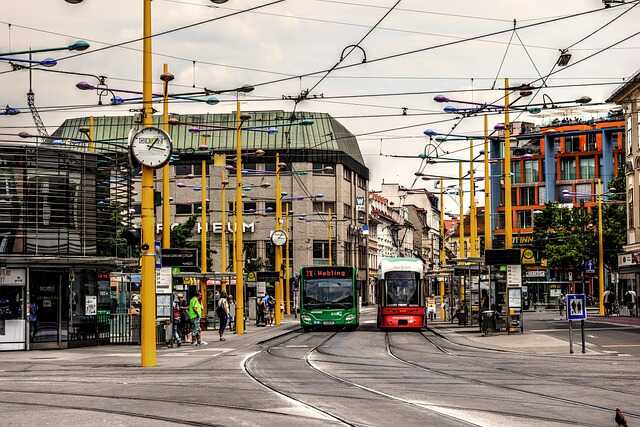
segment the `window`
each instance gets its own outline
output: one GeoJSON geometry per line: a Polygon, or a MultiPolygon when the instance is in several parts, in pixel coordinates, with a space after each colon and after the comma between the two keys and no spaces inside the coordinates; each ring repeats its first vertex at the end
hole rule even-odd
{"type": "Polygon", "coordinates": [[[561,159],[561,180],[572,180],[576,179],[576,166],[575,159],[561,159]]]}
{"type": "Polygon", "coordinates": [[[582,179],[591,179],[595,177],[595,158],[591,157],[587,158],[580,158],[580,174],[582,179]]]}
{"type": "Polygon", "coordinates": [[[535,203],[535,187],[524,187],[520,188],[520,205],[525,206],[530,205],[534,205],[535,203]]]}
{"type": "Polygon", "coordinates": [[[511,170],[513,179],[513,183],[519,183],[523,181],[520,181],[520,161],[513,161],[511,170]]]}
{"type": "MultiPolygon", "coordinates": [[[[265,202],[265,213],[270,214],[275,214],[276,210],[276,203],[274,202],[265,202]]],[[[284,204],[283,206],[283,216],[286,212],[286,210],[284,208],[284,204]]]]}
{"type": "Polygon", "coordinates": [[[246,261],[254,260],[258,258],[258,246],[257,241],[244,241],[243,248],[244,246],[244,257],[246,261]]]}
{"type": "Polygon", "coordinates": [[[176,215],[191,215],[192,213],[192,205],[190,204],[177,204],[175,205],[176,215]]]}
{"type": "Polygon", "coordinates": [[[366,179],[358,175],[356,175],[357,184],[359,188],[366,190],[367,188],[367,184],[366,179]]]}
{"type": "Polygon", "coordinates": [[[257,209],[257,203],[255,202],[244,202],[243,205],[243,213],[255,213],[255,212],[257,209]]]}
{"type": "Polygon", "coordinates": [[[176,176],[186,176],[192,173],[192,165],[184,164],[178,164],[174,166],[176,176]]]}
{"type": "MultiPolygon", "coordinates": [[[[586,135],[586,151],[596,151],[597,149],[596,138],[596,134],[595,133],[591,133],[586,135]]],[[[615,141],[614,137],[616,137],[615,133],[611,135],[612,141],[615,141]]]]}
{"type": "Polygon", "coordinates": [[[192,165],[193,167],[193,175],[196,176],[201,176],[202,172],[202,166],[201,162],[199,162],[192,165]]]}
{"type": "Polygon", "coordinates": [[[193,204],[193,213],[196,214],[200,214],[201,212],[202,206],[201,202],[198,202],[193,204]]]}
{"type": "MultiPolygon", "coordinates": [[[[313,240],[313,252],[314,264],[319,264],[324,265],[328,264],[329,252],[329,242],[326,240],[313,240]]],[[[332,241],[331,248],[332,256],[332,260],[335,264],[336,258],[336,248],[335,241],[332,241]]]]}
{"type": "Polygon", "coordinates": [[[335,165],[333,164],[327,163],[315,162],[312,164],[313,174],[314,175],[335,175],[335,165]]]}
{"type": "Polygon", "coordinates": [[[276,170],[276,166],[275,162],[268,162],[264,164],[265,168],[265,171],[270,172],[275,172],[276,170]]]}
{"type": "Polygon", "coordinates": [[[560,152],[560,138],[558,137],[554,137],[553,140],[553,150],[554,154],[556,154],[560,152]]]}
{"type": "Polygon", "coordinates": [[[532,223],[532,211],[526,210],[524,211],[518,211],[517,213],[518,227],[523,228],[530,228],[533,226],[532,223]]]}
{"type": "Polygon", "coordinates": [[[575,135],[571,136],[565,137],[565,152],[567,153],[580,151],[579,144],[579,137],[578,135],[575,135]]]}
{"type": "Polygon", "coordinates": [[[235,207],[234,202],[229,202],[228,205],[228,213],[230,214],[234,214],[235,212],[235,207]]]}
{"type": "Polygon", "coordinates": [[[628,207],[628,211],[627,215],[629,227],[627,228],[632,229],[635,227],[634,222],[634,207],[633,192],[633,188],[629,188],[627,197],[628,207]]]}
{"type": "Polygon", "coordinates": [[[632,154],[633,143],[632,134],[632,117],[630,114],[627,118],[626,125],[626,137],[625,142],[627,146],[627,154],[630,155],[632,154]]]}
{"type": "Polygon", "coordinates": [[[580,184],[576,185],[576,191],[577,195],[576,196],[577,200],[583,200],[587,201],[591,199],[592,197],[592,185],[590,184],[580,184]]]}
{"type": "Polygon", "coordinates": [[[348,266],[353,264],[352,259],[352,247],[351,242],[345,242],[344,245],[344,265],[348,266]]]}
{"type": "Polygon", "coordinates": [[[331,211],[335,216],[335,202],[325,201],[314,201],[313,204],[313,212],[316,213],[328,213],[330,209],[331,211]]]}
{"type": "Polygon", "coordinates": [[[258,163],[252,162],[243,162],[242,168],[245,170],[255,171],[260,169],[259,168],[258,163]]]}
{"type": "Polygon", "coordinates": [[[344,203],[344,218],[352,218],[352,206],[349,204],[344,203]]]}
{"type": "Polygon", "coordinates": [[[538,160],[530,160],[524,162],[524,178],[523,182],[527,183],[538,182],[538,176],[539,164],[538,160]]]}
{"type": "Polygon", "coordinates": [[[347,181],[351,182],[352,178],[351,176],[352,174],[351,170],[346,167],[343,166],[343,178],[347,181]]]}
{"type": "Polygon", "coordinates": [[[544,203],[546,199],[546,186],[539,186],[538,189],[538,204],[544,204],[544,203]]]}

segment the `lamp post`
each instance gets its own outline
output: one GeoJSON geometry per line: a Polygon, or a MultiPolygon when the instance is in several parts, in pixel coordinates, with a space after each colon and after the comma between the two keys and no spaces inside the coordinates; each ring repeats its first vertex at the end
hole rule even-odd
{"type": "Polygon", "coordinates": [[[603,317],[605,313],[604,304],[604,255],[603,232],[602,198],[603,197],[602,190],[602,183],[601,179],[598,179],[596,192],[598,211],[598,266],[599,298],[599,314],[603,317]]]}
{"type": "MultiPolygon", "coordinates": [[[[220,244],[220,271],[225,272],[227,271],[227,241],[226,237],[227,229],[227,225],[226,186],[228,183],[225,170],[226,160],[226,154],[216,154],[214,157],[214,165],[221,167],[221,177],[220,175],[221,182],[220,205],[221,206],[220,213],[220,219],[222,226],[220,244]]],[[[226,279],[221,280],[221,291],[226,291],[226,279]]]]}
{"type": "MultiPolygon", "coordinates": [[[[170,167],[168,163],[162,169],[162,222],[163,226],[162,231],[162,249],[168,249],[171,247],[170,238],[170,233],[171,229],[170,224],[170,206],[169,202],[170,194],[170,167]]],[[[169,126],[168,88],[169,84],[175,77],[169,73],[168,64],[163,64],[163,72],[160,77],[164,84],[163,87],[164,91],[163,104],[163,129],[168,135],[170,131],[169,126]]]]}
{"type": "MultiPolygon", "coordinates": [[[[440,270],[442,270],[446,264],[445,241],[444,212],[444,187],[443,180],[441,177],[439,182],[440,186],[440,219],[439,217],[440,224],[440,251],[439,255],[440,263],[440,270]]],[[[441,321],[446,319],[446,314],[444,308],[445,283],[444,278],[440,272],[439,292],[441,301],[440,310],[440,317],[441,321]]]]}
{"type": "Polygon", "coordinates": [[[504,137],[504,164],[505,200],[505,249],[512,249],[512,226],[513,222],[512,213],[511,159],[510,129],[509,106],[509,79],[505,77],[504,84],[504,137]]]}
{"type": "MultiPolygon", "coordinates": [[[[283,301],[283,289],[282,266],[282,246],[275,246],[275,265],[278,276],[275,289],[275,326],[280,326],[282,319],[282,313],[280,308],[283,301]]],[[[275,224],[274,228],[276,232],[281,231],[282,227],[282,195],[280,175],[281,166],[280,161],[280,154],[276,152],[275,179],[275,195],[276,201],[275,224]]]]}
{"type": "MultiPolygon", "coordinates": [[[[462,162],[459,162],[459,230],[459,241],[458,256],[461,260],[465,258],[464,241],[464,201],[463,178],[463,167],[462,162]]],[[[459,300],[462,305],[465,295],[465,291],[464,278],[461,277],[459,287],[459,300]]]]}
{"type": "Polygon", "coordinates": [[[473,139],[469,139],[469,149],[470,155],[469,159],[470,163],[469,175],[470,181],[470,233],[469,256],[473,258],[478,258],[478,249],[477,245],[478,241],[477,222],[476,209],[475,190],[474,167],[474,160],[473,139]]]}
{"type": "Polygon", "coordinates": [[[291,314],[290,293],[290,265],[289,267],[290,259],[290,242],[289,240],[291,235],[289,227],[289,208],[285,213],[285,231],[287,235],[287,240],[285,248],[285,312],[288,316],[291,314]]]}
{"type": "MultiPolygon", "coordinates": [[[[207,161],[204,157],[201,161],[201,230],[200,237],[201,241],[200,254],[200,261],[201,273],[204,275],[207,271],[207,245],[208,231],[207,208],[207,190],[207,161]]],[[[201,280],[200,286],[202,294],[202,302],[203,310],[202,315],[206,320],[207,316],[207,279],[203,276],[201,280]]],[[[201,142],[200,149],[207,151],[209,147],[207,143],[203,144],[201,142]]],[[[207,140],[205,134],[200,136],[206,141],[207,140]]]]}
{"type": "Polygon", "coordinates": [[[333,215],[332,210],[330,207],[328,210],[328,262],[329,266],[333,266],[332,251],[332,236],[333,232],[332,227],[332,221],[333,215]]]}
{"type": "Polygon", "coordinates": [[[488,115],[484,113],[484,192],[485,196],[484,217],[484,227],[485,249],[492,249],[492,241],[491,214],[491,186],[489,166],[489,149],[488,126],[488,115]]]}

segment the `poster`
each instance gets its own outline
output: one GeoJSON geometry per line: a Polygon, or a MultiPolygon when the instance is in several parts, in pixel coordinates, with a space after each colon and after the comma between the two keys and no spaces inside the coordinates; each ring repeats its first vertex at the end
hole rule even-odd
{"type": "Polygon", "coordinates": [[[509,288],[508,291],[508,305],[509,309],[520,309],[522,306],[521,299],[522,301],[522,295],[521,288],[509,288]]]}
{"type": "Polygon", "coordinates": [[[96,315],[97,313],[97,296],[85,296],[85,315],[89,316],[90,315],[96,315]]]}

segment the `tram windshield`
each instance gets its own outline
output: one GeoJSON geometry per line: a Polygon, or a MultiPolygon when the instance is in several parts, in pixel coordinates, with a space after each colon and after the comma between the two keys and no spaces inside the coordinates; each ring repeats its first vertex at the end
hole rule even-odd
{"type": "Polygon", "coordinates": [[[328,278],[320,279],[305,279],[304,284],[303,304],[305,308],[311,309],[328,308],[348,308],[353,306],[353,283],[351,279],[328,278]]]}
{"type": "Polygon", "coordinates": [[[386,305],[419,305],[419,285],[416,277],[416,273],[404,271],[393,271],[385,273],[386,305]]]}

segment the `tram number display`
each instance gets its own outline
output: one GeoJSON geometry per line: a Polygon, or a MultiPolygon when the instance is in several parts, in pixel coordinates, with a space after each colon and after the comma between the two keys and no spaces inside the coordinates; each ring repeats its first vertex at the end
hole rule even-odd
{"type": "Polygon", "coordinates": [[[352,271],[350,267],[348,267],[344,269],[334,268],[319,268],[317,269],[313,268],[309,268],[305,269],[305,279],[326,278],[350,278],[352,271]]]}

